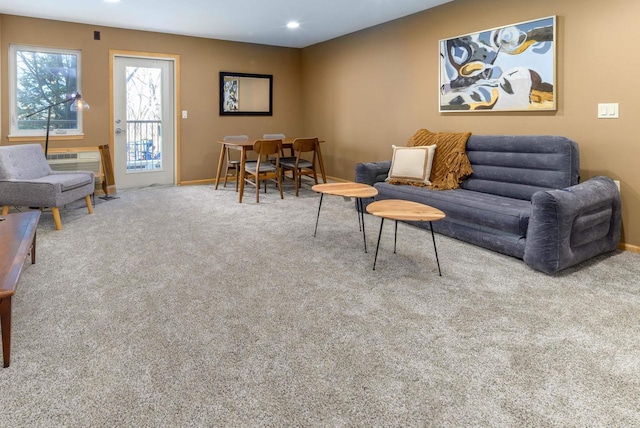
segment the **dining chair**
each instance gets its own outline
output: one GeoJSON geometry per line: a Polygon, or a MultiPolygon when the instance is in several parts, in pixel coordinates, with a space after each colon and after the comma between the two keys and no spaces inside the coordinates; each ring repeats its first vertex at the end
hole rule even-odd
{"type": "MultiPolygon", "coordinates": [[[[279,190],[281,199],[283,199],[282,182],[282,177],[280,163],[280,154],[282,150],[282,139],[271,139],[267,140],[263,139],[255,142],[253,146],[253,151],[258,154],[256,161],[246,161],[242,179],[247,183],[256,187],[256,203],[259,203],[259,198],[260,182],[265,181],[265,194],[266,192],[266,181],[271,180],[276,182],[279,190]],[[269,155],[274,155],[277,163],[274,164],[269,161],[269,155]],[[253,175],[253,180],[250,179],[253,175]]],[[[243,195],[241,193],[239,201],[242,202],[243,195]]]]}
{"type": "MultiPolygon", "coordinates": [[[[280,139],[282,140],[286,139],[285,134],[279,133],[281,134],[263,134],[263,139],[280,139]]],[[[281,152],[281,158],[285,157],[284,156],[284,149],[282,149],[281,152]]],[[[290,149],[290,156],[293,157],[293,149],[290,149]]],[[[273,162],[275,160],[272,158],[269,159],[273,162]]]]}
{"type": "Polygon", "coordinates": [[[300,180],[301,175],[313,175],[315,184],[318,184],[316,166],[318,138],[296,138],[293,143],[294,158],[284,158],[280,160],[280,165],[283,171],[291,170],[293,173],[293,179],[295,184],[296,196],[299,196],[300,180]],[[302,157],[306,153],[312,153],[312,160],[310,161],[302,157]]]}
{"type": "MultiPolygon", "coordinates": [[[[230,171],[234,171],[235,183],[235,191],[238,192],[239,181],[239,177],[240,159],[231,159],[230,151],[227,147],[226,152],[226,172],[223,187],[227,187],[226,186],[230,171]]],[[[245,142],[249,140],[249,137],[246,135],[230,135],[224,137],[224,142],[245,142]]]]}

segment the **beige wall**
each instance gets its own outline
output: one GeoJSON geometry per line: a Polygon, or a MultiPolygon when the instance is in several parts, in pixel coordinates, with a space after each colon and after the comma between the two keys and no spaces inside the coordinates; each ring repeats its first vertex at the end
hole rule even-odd
{"type": "Polygon", "coordinates": [[[82,94],[92,108],[84,114],[84,140],[62,140],[50,141],[50,148],[94,146],[109,143],[110,124],[109,119],[109,49],[180,55],[181,71],[181,91],[180,108],[188,111],[188,119],[181,120],[180,181],[186,182],[212,179],[215,175],[220,148],[216,141],[228,134],[247,134],[252,138],[260,137],[264,133],[283,133],[294,136],[302,133],[302,115],[300,50],[155,33],[67,23],[6,15],[0,15],[1,56],[2,60],[0,89],[2,94],[1,111],[7,113],[2,115],[1,144],[8,144],[8,90],[7,67],[8,50],[10,43],[76,49],[82,49],[83,86],[82,94]],[[219,117],[219,71],[274,74],[274,115],[270,117],[219,117]],[[93,40],[93,30],[101,31],[101,41],[93,40]]]}
{"type": "Polygon", "coordinates": [[[636,53],[636,42],[640,34],[637,19],[640,14],[640,2],[620,0],[603,2],[594,0],[576,1],[539,0],[534,2],[506,2],[499,0],[458,0],[425,12],[304,49],[302,63],[305,122],[307,132],[320,135],[329,142],[322,148],[329,175],[353,180],[355,163],[391,159],[391,144],[403,144],[419,127],[436,131],[470,131],[477,134],[558,134],[574,139],[580,146],[582,180],[602,174],[621,181],[623,212],[623,242],[638,247],[640,242],[640,169],[637,165],[640,155],[637,126],[640,117],[639,90],[634,71],[640,69],[640,58],[636,53]],[[438,40],[551,15],[558,16],[557,82],[558,108],[557,112],[517,113],[457,113],[442,114],[438,112],[438,40]],[[620,102],[620,120],[596,119],[598,102],[620,102]]]}

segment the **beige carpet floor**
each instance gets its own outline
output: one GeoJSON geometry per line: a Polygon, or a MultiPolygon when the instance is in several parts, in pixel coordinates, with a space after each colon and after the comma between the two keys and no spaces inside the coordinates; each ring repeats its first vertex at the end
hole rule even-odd
{"type": "Polygon", "coordinates": [[[317,237],[312,238],[319,197],[306,186],[298,199],[287,186],[284,200],[271,188],[258,206],[249,191],[242,205],[232,187],[215,191],[212,186],[154,187],[119,192],[119,199],[106,202],[98,199],[93,216],[77,203],[62,212],[63,231],[55,231],[50,213],[44,213],[38,231],[38,263],[26,266],[14,301],[12,365],[0,371],[0,427],[293,426],[581,426],[640,426],[640,255],[621,251],[596,258],[552,277],[530,269],[521,261],[436,234],[443,277],[438,276],[429,232],[401,224],[398,233],[398,254],[393,254],[393,223],[385,228],[376,271],[371,271],[379,220],[365,216],[369,252],[365,254],[352,201],[325,196],[317,237]]]}

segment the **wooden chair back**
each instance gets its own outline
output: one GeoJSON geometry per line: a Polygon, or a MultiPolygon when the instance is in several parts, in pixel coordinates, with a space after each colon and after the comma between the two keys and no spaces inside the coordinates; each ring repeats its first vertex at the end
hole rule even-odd
{"type": "Polygon", "coordinates": [[[296,138],[293,143],[293,147],[295,152],[308,152],[315,151],[318,143],[318,138],[296,138]]]}
{"type": "Polygon", "coordinates": [[[298,165],[303,153],[313,152],[313,158],[311,162],[315,170],[315,166],[317,153],[318,138],[296,138],[293,143],[293,149],[296,156],[296,166],[298,165]]]}
{"type": "Polygon", "coordinates": [[[282,139],[263,139],[261,140],[256,140],[253,146],[253,151],[258,154],[258,161],[262,161],[266,157],[270,155],[274,155],[279,162],[280,153],[282,152],[282,139]]]}

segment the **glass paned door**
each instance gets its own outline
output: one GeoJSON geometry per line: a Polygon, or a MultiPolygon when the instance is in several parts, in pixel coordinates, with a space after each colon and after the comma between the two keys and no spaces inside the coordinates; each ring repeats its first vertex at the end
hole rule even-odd
{"type": "Polygon", "coordinates": [[[166,60],[124,57],[116,57],[114,63],[114,166],[115,180],[118,188],[140,187],[155,184],[174,184],[174,135],[173,62],[166,60]]]}

